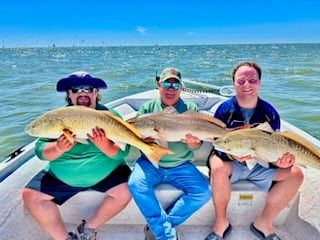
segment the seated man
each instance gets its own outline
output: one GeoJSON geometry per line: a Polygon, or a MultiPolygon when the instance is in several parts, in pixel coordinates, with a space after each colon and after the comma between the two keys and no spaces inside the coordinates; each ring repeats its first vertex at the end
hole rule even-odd
{"type": "MultiPolygon", "coordinates": [[[[268,192],[266,203],[264,208],[260,214],[250,226],[251,231],[260,239],[270,239],[274,240],[281,239],[274,233],[272,224],[274,219],[277,215],[294,197],[303,181],[303,174],[300,168],[294,165],[295,160],[293,155],[289,153],[284,154],[277,162],[268,168],[264,167],[257,163],[253,164],[252,156],[246,156],[241,158],[233,156],[229,156],[220,152],[216,152],[209,160],[210,176],[210,181],[213,192],[212,197],[216,215],[216,220],[211,232],[204,240],[219,240],[224,239],[231,233],[232,229],[231,223],[228,221],[226,212],[231,192],[231,184],[239,180],[244,179],[251,181],[260,189],[268,192]]],[[[258,93],[261,83],[261,69],[256,63],[248,62],[242,62],[234,68],[232,77],[235,90],[236,96],[226,101],[220,105],[215,114],[215,117],[225,122],[228,128],[238,127],[245,124],[260,124],[268,121],[270,125],[275,131],[280,131],[280,118],[278,113],[270,104],[258,97],[258,93]]]]}
{"type": "MultiPolygon", "coordinates": [[[[107,134],[98,126],[92,129],[92,133],[88,134],[89,144],[74,143],[70,143],[63,133],[58,139],[49,139],[41,138],[36,142],[35,153],[41,160],[48,161],[48,165],[31,180],[24,189],[22,193],[24,203],[31,214],[47,233],[55,240],[75,239],[92,240],[96,239],[96,229],[124,209],[131,199],[127,183],[129,175],[131,171],[124,160],[128,153],[128,146],[124,152],[116,146],[112,141],[107,138],[107,134]],[[96,211],[88,221],[84,221],[77,227],[76,234],[67,231],[60,216],[59,210],[56,204],[60,205],[79,192],[91,189],[105,193],[105,197],[96,211]]],[[[99,90],[107,87],[106,83],[101,79],[93,77],[85,72],[74,72],[69,76],[58,81],[57,86],[57,91],[62,92],[66,92],[66,98],[68,105],[80,105],[99,110],[107,110],[120,117],[118,113],[111,109],[109,109],[99,103],[100,99],[99,90]]],[[[77,138],[74,134],[73,138],[77,138]]]]}
{"type": "MultiPolygon", "coordinates": [[[[159,164],[159,168],[155,167],[143,154],[136,162],[128,183],[130,192],[136,203],[148,224],[145,229],[146,236],[146,240],[156,239],[161,240],[176,240],[178,237],[175,227],[181,224],[210,199],[211,194],[207,179],[203,175],[192,162],[194,158],[193,150],[199,148],[201,143],[197,137],[188,135],[179,142],[169,142],[167,147],[175,153],[161,157],[159,164]],[[167,183],[171,184],[178,189],[182,190],[183,194],[167,209],[163,209],[156,197],[154,187],[161,183],[167,183]]],[[[183,88],[183,84],[180,71],[174,68],[166,68],[163,71],[157,84],[160,94],[160,98],[155,99],[142,105],[139,110],[138,115],[162,111],[166,106],[173,106],[180,113],[190,110],[198,111],[198,107],[194,103],[180,99],[180,95],[183,88]]]]}

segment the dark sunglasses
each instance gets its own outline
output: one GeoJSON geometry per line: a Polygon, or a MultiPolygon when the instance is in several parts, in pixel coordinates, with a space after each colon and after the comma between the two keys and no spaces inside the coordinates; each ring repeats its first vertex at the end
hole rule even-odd
{"type": "Polygon", "coordinates": [[[162,84],[163,88],[167,89],[171,88],[169,87],[176,89],[174,90],[178,90],[179,89],[181,84],[179,83],[181,82],[170,82],[164,81],[162,84]]]}
{"type": "Polygon", "coordinates": [[[81,91],[87,93],[92,93],[94,89],[94,87],[89,85],[83,85],[79,86],[73,86],[70,88],[73,94],[74,93],[79,93],[81,91]]]}

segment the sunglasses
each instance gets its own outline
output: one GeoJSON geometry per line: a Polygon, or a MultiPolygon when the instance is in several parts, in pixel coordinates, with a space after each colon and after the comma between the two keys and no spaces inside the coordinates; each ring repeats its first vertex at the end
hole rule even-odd
{"type": "Polygon", "coordinates": [[[173,89],[177,90],[179,89],[181,84],[179,83],[181,82],[170,82],[164,81],[162,84],[163,88],[167,89],[171,88],[175,88],[173,89]]]}
{"type": "Polygon", "coordinates": [[[82,85],[80,86],[73,86],[70,88],[73,94],[74,93],[78,93],[82,91],[83,92],[88,93],[92,93],[94,89],[94,87],[89,85],[82,85]]]}
{"type": "Polygon", "coordinates": [[[235,82],[239,85],[244,85],[246,81],[247,82],[250,84],[254,85],[258,83],[260,81],[257,79],[250,79],[248,80],[238,80],[235,82]]]}

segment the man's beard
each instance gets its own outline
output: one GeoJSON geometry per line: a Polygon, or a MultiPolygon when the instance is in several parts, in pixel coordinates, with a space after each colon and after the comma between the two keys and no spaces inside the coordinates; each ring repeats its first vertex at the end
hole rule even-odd
{"type": "Polygon", "coordinates": [[[79,96],[77,99],[77,104],[75,105],[80,105],[90,107],[91,105],[91,99],[89,97],[85,96],[79,96]]]}

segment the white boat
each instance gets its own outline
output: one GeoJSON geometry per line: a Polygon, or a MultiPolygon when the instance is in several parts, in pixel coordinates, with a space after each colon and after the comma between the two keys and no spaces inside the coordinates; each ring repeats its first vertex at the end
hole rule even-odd
{"type": "MultiPolygon", "coordinates": [[[[20,193],[25,185],[46,163],[38,159],[34,154],[35,140],[11,153],[0,165],[0,200],[1,204],[0,217],[0,239],[27,239],[51,239],[48,235],[41,229],[25,208],[20,193]]],[[[277,217],[274,222],[276,233],[284,240],[320,239],[320,195],[317,191],[320,187],[320,171],[310,167],[304,168],[305,180],[299,192],[295,197],[277,217]]],[[[233,226],[233,230],[228,239],[239,239],[252,240],[257,238],[249,231],[249,225],[261,210],[265,202],[266,193],[260,191],[252,184],[246,181],[242,181],[232,185],[232,191],[231,200],[228,207],[228,216],[233,226]]],[[[143,229],[146,223],[135,204],[133,199],[122,212],[98,229],[97,239],[140,240],[144,239],[143,229]]],[[[83,219],[87,219],[94,211],[102,199],[103,194],[93,191],[87,191],[76,195],[60,207],[63,219],[69,230],[73,230],[83,219]]],[[[209,91],[213,89],[226,94],[232,93],[232,89],[228,87],[222,88],[190,81],[186,81],[186,85],[195,86],[198,90],[189,88],[182,92],[182,97],[197,103],[202,112],[212,115],[218,106],[227,97],[209,91]]],[[[178,227],[183,240],[202,240],[209,233],[215,219],[213,204],[211,200],[195,213],[184,223],[178,227]]],[[[140,105],[146,101],[158,96],[158,90],[154,89],[137,94],[128,96],[105,104],[115,109],[126,119],[134,117],[140,105]]],[[[167,184],[163,184],[156,187],[157,195],[164,206],[168,205],[178,197],[180,193],[177,189],[167,184]]],[[[208,175],[206,162],[213,144],[205,143],[201,148],[195,152],[196,158],[195,163],[204,174],[208,175]]],[[[282,120],[282,130],[291,130],[302,136],[320,150],[320,141],[296,127],[282,120]]],[[[140,153],[137,149],[132,148],[126,160],[131,166],[140,153]]]]}

